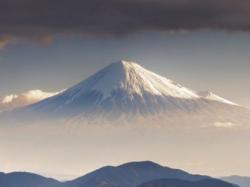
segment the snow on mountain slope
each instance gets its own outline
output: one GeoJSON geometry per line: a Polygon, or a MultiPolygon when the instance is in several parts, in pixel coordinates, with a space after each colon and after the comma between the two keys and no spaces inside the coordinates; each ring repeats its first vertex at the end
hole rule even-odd
{"type": "Polygon", "coordinates": [[[195,114],[199,116],[203,116],[215,118],[215,116],[219,116],[221,121],[221,116],[238,115],[239,110],[243,110],[240,106],[209,92],[196,92],[148,70],[133,62],[120,61],[110,64],[85,80],[61,93],[24,108],[20,110],[21,112],[30,113],[52,117],[62,117],[68,119],[85,120],[89,118],[92,120],[98,118],[118,119],[123,118],[145,118],[149,116],[162,116],[172,118],[173,116],[190,118],[191,114],[195,114]]]}
{"type": "Polygon", "coordinates": [[[239,105],[230,101],[215,94],[211,92],[207,91],[201,91],[197,93],[200,97],[206,99],[220,102],[225,103],[231,105],[239,106],[239,105]]]}
{"type": "Polygon", "coordinates": [[[72,100],[77,98],[86,92],[95,91],[102,94],[102,99],[104,100],[110,97],[112,97],[112,93],[117,90],[125,90],[130,100],[136,95],[137,96],[143,97],[145,93],[158,96],[168,96],[180,98],[198,98],[199,96],[194,92],[172,81],[158,75],[143,68],[139,65],[133,62],[119,61],[121,62],[113,63],[106,67],[89,78],[65,92],[65,94],[73,95],[72,100]]]}
{"type": "Polygon", "coordinates": [[[96,82],[94,82],[93,87],[90,87],[90,89],[99,91],[99,92],[103,93],[103,99],[111,96],[112,92],[117,89],[127,90],[128,95],[132,96],[136,94],[142,97],[145,92],[149,93],[153,95],[168,96],[183,98],[193,98],[198,96],[195,93],[167,79],[147,70],[143,68],[139,65],[135,63],[131,62],[122,61],[117,63],[113,63],[99,72],[94,76],[94,80],[96,80],[96,77],[102,77],[96,82]]]}
{"type": "Polygon", "coordinates": [[[180,85],[170,80],[160,76],[143,68],[139,65],[132,62],[121,61],[112,64],[106,67],[75,86],[58,95],[31,106],[32,110],[40,110],[58,113],[73,113],[98,112],[116,111],[114,112],[141,113],[141,114],[154,113],[167,109],[191,110],[195,107],[190,105],[196,105],[193,101],[200,98],[195,92],[180,85]]]}

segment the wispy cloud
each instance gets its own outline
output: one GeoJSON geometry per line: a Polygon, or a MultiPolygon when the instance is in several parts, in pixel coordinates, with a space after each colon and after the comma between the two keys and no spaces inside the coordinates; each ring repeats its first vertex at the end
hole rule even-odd
{"type": "Polygon", "coordinates": [[[250,31],[250,1],[220,0],[134,0],[107,0],[103,1],[99,0],[40,0],[0,0],[0,47],[5,47],[7,40],[33,40],[43,41],[58,34],[80,34],[103,35],[111,35],[127,34],[139,31],[170,31],[204,29],[217,29],[233,31],[250,31]]]}
{"type": "Polygon", "coordinates": [[[46,92],[39,90],[31,90],[24,93],[17,95],[19,94],[11,94],[6,96],[1,99],[0,100],[0,111],[13,109],[18,107],[22,107],[42,100],[55,95],[59,93],[60,92],[46,92]]]}
{"type": "Polygon", "coordinates": [[[215,122],[214,125],[215,127],[220,128],[230,128],[234,127],[239,126],[238,124],[231,122],[215,122]]]}

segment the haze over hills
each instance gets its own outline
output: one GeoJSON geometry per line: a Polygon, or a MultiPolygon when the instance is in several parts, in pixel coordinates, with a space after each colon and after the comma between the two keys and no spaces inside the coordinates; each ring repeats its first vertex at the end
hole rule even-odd
{"type": "Polygon", "coordinates": [[[150,71],[133,62],[121,61],[111,64],[96,73],[78,84],[56,95],[43,100],[39,102],[17,110],[8,113],[7,116],[21,116],[26,119],[44,116],[49,119],[62,118],[68,120],[72,123],[81,121],[94,122],[98,122],[119,120],[121,121],[151,119],[160,119],[161,123],[170,123],[171,121],[175,123],[181,123],[187,119],[191,120],[194,119],[201,123],[203,122],[217,126],[232,126],[247,123],[250,115],[249,110],[219,96],[211,92],[197,92],[187,88],[169,79],[165,78],[150,71]]]}
{"type": "MultiPolygon", "coordinates": [[[[209,183],[214,185],[208,185],[203,187],[233,187],[234,185],[227,183],[223,182],[220,180],[214,179],[207,176],[197,175],[193,175],[181,170],[164,167],[155,163],[148,161],[143,162],[134,162],[128,163],[115,167],[111,166],[107,166],[99,169],[76,179],[70,181],[62,182],[52,179],[43,177],[35,174],[20,172],[11,173],[7,174],[1,173],[0,176],[0,186],[9,187],[101,187],[137,187],[137,186],[150,181],[160,179],[174,179],[178,181],[186,181],[182,184],[175,187],[188,187],[184,185],[189,183],[194,184],[205,184],[209,183]],[[201,180],[210,181],[205,183],[199,181],[201,180]]],[[[145,187],[148,185],[143,185],[141,186],[145,187]]],[[[196,187],[195,185],[191,187],[196,187]]],[[[168,184],[172,184],[171,182],[168,184]]]]}
{"type": "Polygon", "coordinates": [[[223,177],[220,179],[231,183],[232,183],[240,185],[240,187],[249,187],[250,185],[250,177],[246,177],[234,175],[235,176],[223,177]]]}
{"type": "Polygon", "coordinates": [[[227,187],[231,186],[232,187],[236,187],[236,185],[232,184],[226,182],[213,179],[203,179],[196,181],[189,181],[178,179],[161,179],[157,180],[154,180],[138,186],[139,187],[227,187]]]}

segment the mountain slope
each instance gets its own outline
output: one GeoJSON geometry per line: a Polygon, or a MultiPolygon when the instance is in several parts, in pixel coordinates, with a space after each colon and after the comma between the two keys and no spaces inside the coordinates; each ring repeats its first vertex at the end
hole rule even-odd
{"type": "Polygon", "coordinates": [[[205,176],[193,175],[180,170],[164,167],[149,161],[144,162],[137,162],[129,163],[115,167],[108,166],[97,170],[84,176],[74,180],[66,183],[66,186],[83,187],[94,187],[98,186],[107,187],[135,187],[140,184],[154,179],[167,178],[176,178],[188,180],[198,180],[206,177],[205,176]]]}
{"type": "MultiPolygon", "coordinates": [[[[3,187],[136,187],[142,184],[145,184],[140,187],[150,187],[153,185],[148,181],[155,181],[156,179],[157,185],[159,180],[164,178],[164,183],[165,185],[165,180],[174,182],[170,184],[178,184],[178,186],[170,186],[173,187],[190,187],[185,184],[196,184],[191,187],[234,187],[228,183],[222,182],[222,181],[210,178],[207,176],[197,175],[193,175],[181,170],[164,167],[153,162],[149,161],[144,161],[142,162],[133,162],[124,164],[116,167],[112,166],[107,166],[99,169],[76,179],[64,182],[60,182],[56,180],[48,178],[43,177],[35,174],[22,172],[18,172],[5,174],[6,173],[0,173],[0,186],[3,187]],[[200,186],[195,185],[200,183],[200,186]]],[[[159,184],[163,184],[161,181],[159,184]]],[[[164,186],[158,186],[161,187],[166,187],[164,186]]]]}
{"type": "Polygon", "coordinates": [[[117,111],[123,113],[131,113],[136,112],[145,114],[146,113],[155,113],[165,108],[179,108],[181,107],[186,110],[190,110],[183,104],[179,104],[173,100],[177,98],[191,104],[190,99],[194,99],[199,97],[196,93],[169,80],[151,72],[134,63],[122,61],[120,62],[114,63],[106,67],[90,77],[62,93],[57,96],[48,99],[30,107],[36,111],[47,111],[66,114],[72,113],[75,114],[85,112],[85,113],[98,112],[103,112],[107,113],[111,111],[117,111]]]}
{"type": "Polygon", "coordinates": [[[249,187],[250,185],[250,177],[234,176],[228,176],[230,177],[225,177],[221,178],[222,180],[232,183],[237,184],[241,187],[249,187]]]}
{"type": "Polygon", "coordinates": [[[137,186],[140,187],[235,187],[237,186],[220,180],[208,178],[207,179],[203,179],[198,181],[189,181],[177,179],[163,179],[151,181],[144,184],[137,186]]]}
{"type": "Polygon", "coordinates": [[[25,172],[16,172],[12,173],[4,174],[6,173],[0,173],[0,186],[3,187],[60,187],[58,186],[62,184],[60,182],[53,179],[43,177],[39,175],[34,174],[25,172]]]}
{"type": "MultiPolygon", "coordinates": [[[[194,91],[145,69],[139,65],[132,62],[120,61],[109,65],[78,84],[56,95],[24,108],[15,111],[15,116],[24,116],[23,118],[28,119],[35,116],[53,118],[61,118],[72,121],[70,123],[81,121],[89,121],[93,122],[106,120],[111,121],[125,119],[124,121],[139,119],[152,118],[154,122],[156,118],[163,123],[169,123],[169,121],[180,121],[180,124],[187,119],[193,119],[212,124],[215,122],[238,123],[239,119],[244,122],[248,122],[250,114],[248,110],[234,103],[216,95],[210,92],[198,92],[194,91]]],[[[14,118],[11,113],[9,118],[14,118]]]]}

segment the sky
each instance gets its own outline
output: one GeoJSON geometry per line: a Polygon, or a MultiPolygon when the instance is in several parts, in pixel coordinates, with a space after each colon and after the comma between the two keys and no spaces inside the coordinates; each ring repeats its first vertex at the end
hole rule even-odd
{"type": "MultiPolygon", "coordinates": [[[[7,102],[14,98],[17,104],[34,101],[63,90],[83,80],[108,64],[122,60],[133,61],[152,71],[175,81],[186,87],[199,91],[208,90],[243,106],[250,107],[250,71],[250,1],[218,0],[91,0],[0,0],[0,106],[2,101],[7,102]]],[[[50,126],[37,128],[37,124],[29,127],[0,127],[0,146],[3,153],[0,158],[1,170],[6,172],[20,170],[37,172],[51,176],[63,175],[78,176],[102,166],[111,164],[115,165],[134,160],[152,160],[164,165],[184,169],[191,172],[216,176],[237,174],[250,176],[249,165],[249,135],[249,131],[244,129],[225,129],[221,130],[193,129],[187,132],[180,128],[176,131],[157,129],[127,129],[119,128],[79,129],[75,127],[63,129],[50,126]],[[72,128],[77,131],[71,132],[72,128]]]]}
{"type": "MultiPolygon", "coordinates": [[[[249,58],[250,38],[248,33],[239,32],[211,31],[198,31],[175,33],[147,32],[125,36],[113,37],[74,36],[66,37],[57,37],[51,42],[44,44],[28,41],[9,45],[0,51],[0,74],[1,96],[13,94],[19,95],[16,101],[19,103],[30,98],[29,90],[43,90],[47,94],[51,94],[69,87],[86,78],[108,64],[123,59],[135,61],[146,68],[195,90],[210,90],[219,95],[245,106],[250,107],[249,89],[250,79],[249,71],[250,67],[249,58]]],[[[67,133],[57,129],[39,129],[36,124],[33,129],[26,128],[2,129],[0,135],[1,148],[4,153],[0,158],[1,170],[6,172],[17,171],[29,171],[64,180],[80,176],[104,165],[118,165],[130,161],[151,160],[166,166],[184,169],[189,172],[216,176],[226,176],[234,174],[249,176],[249,157],[248,146],[249,131],[231,129],[217,130],[208,133],[206,129],[191,132],[162,130],[126,129],[111,129],[107,128],[95,130],[82,129],[75,132],[83,132],[76,135],[71,128],[66,128],[67,133]]]]}

